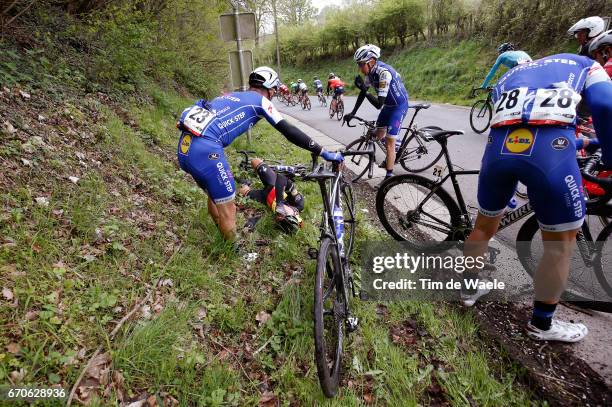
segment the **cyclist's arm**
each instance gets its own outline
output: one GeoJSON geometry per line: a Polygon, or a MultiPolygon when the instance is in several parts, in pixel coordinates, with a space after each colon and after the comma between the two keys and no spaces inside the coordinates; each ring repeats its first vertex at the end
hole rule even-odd
{"type": "Polygon", "coordinates": [[[384,104],[386,97],[373,95],[369,93],[368,94],[366,90],[366,94],[365,96],[372,105],[377,109],[381,109],[384,104]]]}
{"type": "Polygon", "coordinates": [[[266,98],[262,96],[262,106],[258,107],[260,117],[263,117],[290,142],[300,147],[318,155],[322,152],[322,147],[303,132],[283,118],[281,115],[271,102],[266,98]]]}
{"type": "Polygon", "coordinates": [[[587,103],[591,110],[593,119],[593,124],[602,149],[602,158],[603,162],[606,167],[612,167],[612,102],[612,82],[601,68],[601,72],[594,73],[590,73],[589,76],[601,76],[601,78],[592,78],[597,81],[591,84],[585,88],[584,95],[587,103]],[[604,74],[607,78],[602,78],[604,74]]]}
{"type": "Polygon", "coordinates": [[[362,89],[359,94],[358,96],[354,107],[350,114],[354,116],[366,97],[367,93],[367,89],[362,89]]]}
{"type": "Polygon", "coordinates": [[[495,63],[485,78],[481,86],[483,88],[485,88],[493,77],[501,64],[502,64],[502,53],[497,59],[495,63]]]}

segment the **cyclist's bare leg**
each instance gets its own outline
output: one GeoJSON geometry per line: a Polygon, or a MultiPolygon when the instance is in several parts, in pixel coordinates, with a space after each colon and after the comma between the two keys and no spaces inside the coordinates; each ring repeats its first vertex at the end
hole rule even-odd
{"type": "Polygon", "coordinates": [[[537,300],[545,303],[552,304],[558,303],[566,285],[570,267],[570,259],[575,245],[578,229],[573,230],[561,232],[549,232],[541,231],[544,248],[544,251],[539,263],[534,277],[535,295],[537,300]]]}
{"type": "Polygon", "coordinates": [[[216,206],[213,201],[209,196],[208,199],[208,203],[207,201],[208,207],[208,212],[213,219],[213,220],[218,226],[219,222],[219,214],[216,206]]]}
{"type": "MultiPolygon", "coordinates": [[[[386,170],[389,171],[393,170],[395,161],[396,154],[395,149],[395,138],[389,137],[385,137],[386,155],[386,170]]],[[[376,129],[376,135],[377,139],[383,139],[387,134],[387,127],[380,127],[376,129]]]]}
{"type": "Polygon", "coordinates": [[[497,216],[493,217],[486,216],[480,213],[478,213],[474,227],[468,238],[465,242],[464,251],[464,256],[476,258],[485,254],[487,250],[489,242],[498,230],[499,224],[504,214],[503,213],[497,216]]]}

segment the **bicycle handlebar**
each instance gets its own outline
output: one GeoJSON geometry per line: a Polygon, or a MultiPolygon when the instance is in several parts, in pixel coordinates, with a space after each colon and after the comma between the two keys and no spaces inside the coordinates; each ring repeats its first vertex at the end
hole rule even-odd
{"type": "Polygon", "coordinates": [[[357,126],[355,125],[351,125],[350,122],[351,120],[356,119],[359,123],[364,125],[367,127],[371,128],[375,127],[375,121],[369,121],[357,116],[353,116],[350,120],[342,123],[342,127],[343,126],[345,122],[347,126],[353,128],[357,126]]]}
{"type": "Polygon", "coordinates": [[[592,157],[587,158],[583,167],[581,171],[583,178],[589,181],[599,185],[607,190],[612,190],[612,178],[601,178],[591,175],[591,173],[596,166],[600,163],[601,157],[601,151],[599,150],[591,156],[592,157]]]}

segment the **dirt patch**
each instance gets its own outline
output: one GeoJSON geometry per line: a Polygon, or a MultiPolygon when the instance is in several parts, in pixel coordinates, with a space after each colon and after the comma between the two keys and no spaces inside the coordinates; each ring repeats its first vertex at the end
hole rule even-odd
{"type": "Polygon", "coordinates": [[[584,361],[574,356],[571,344],[533,341],[527,337],[525,330],[526,324],[530,317],[530,308],[517,304],[485,303],[478,303],[475,309],[475,315],[484,337],[497,343],[506,350],[511,359],[526,369],[527,384],[540,396],[553,405],[587,405],[594,406],[612,404],[612,392],[601,377],[584,361]]]}

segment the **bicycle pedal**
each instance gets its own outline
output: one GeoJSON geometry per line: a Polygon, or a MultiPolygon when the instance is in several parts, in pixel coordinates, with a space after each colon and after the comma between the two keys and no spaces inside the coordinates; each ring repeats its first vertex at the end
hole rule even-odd
{"type": "Polygon", "coordinates": [[[353,332],[358,329],[359,320],[358,318],[353,316],[349,316],[346,320],[346,327],[348,332],[353,332]]]}

